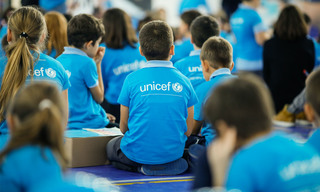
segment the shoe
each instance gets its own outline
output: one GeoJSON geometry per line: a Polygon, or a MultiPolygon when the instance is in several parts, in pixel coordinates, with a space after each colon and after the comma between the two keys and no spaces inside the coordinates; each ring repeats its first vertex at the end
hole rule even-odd
{"type": "Polygon", "coordinates": [[[289,122],[294,123],[295,121],[295,114],[288,112],[287,107],[288,109],[288,105],[285,105],[283,109],[274,117],[274,120],[277,121],[289,122]]]}
{"type": "Polygon", "coordinates": [[[142,174],[150,176],[155,176],[172,175],[176,175],[180,174],[184,172],[188,169],[188,164],[186,160],[182,158],[178,158],[180,159],[165,164],[155,165],[142,165],[139,170],[142,174]]]}

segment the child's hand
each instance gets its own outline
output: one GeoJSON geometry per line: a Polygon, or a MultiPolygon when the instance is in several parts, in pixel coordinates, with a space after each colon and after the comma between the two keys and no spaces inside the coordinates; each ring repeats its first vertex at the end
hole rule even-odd
{"type": "Polygon", "coordinates": [[[114,118],[116,117],[111,114],[107,113],[106,112],[107,116],[107,117],[111,123],[115,123],[116,118],[114,118]]]}
{"type": "Polygon", "coordinates": [[[105,53],[105,47],[99,47],[96,54],[93,59],[95,60],[96,64],[100,64],[105,53]]]}

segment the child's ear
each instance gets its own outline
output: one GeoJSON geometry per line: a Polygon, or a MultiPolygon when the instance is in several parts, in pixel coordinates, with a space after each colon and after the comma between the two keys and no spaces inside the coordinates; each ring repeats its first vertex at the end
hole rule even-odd
{"type": "Polygon", "coordinates": [[[139,46],[139,51],[142,57],[143,55],[144,57],[144,55],[141,49],[141,46],[139,46]]]}
{"type": "Polygon", "coordinates": [[[194,44],[194,42],[192,36],[190,38],[191,43],[194,44]]]}
{"type": "Polygon", "coordinates": [[[92,40],[90,41],[85,43],[84,45],[84,49],[87,49],[91,47],[89,46],[93,46],[93,41],[92,40]]]}
{"type": "Polygon", "coordinates": [[[204,72],[208,72],[209,70],[209,62],[206,60],[201,60],[202,69],[204,72]]]}
{"type": "Polygon", "coordinates": [[[311,105],[309,103],[305,103],[304,107],[304,111],[308,120],[311,122],[314,122],[315,120],[315,112],[311,105]]]}
{"type": "Polygon", "coordinates": [[[174,49],[174,45],[171,45],[169,55],[174,55],[175,54],[174,49]]]}
{"type": "Polygon", "coordinates": [[[19,121],[17,117],[10,114],[8,114],[6,118],[7,124],[10,131],[12,133],[18,125],[19,123],[19,121]]]}
{"type": "Polygon", "coordinates": [[[234,66],[234,62],[232,62],[229,68],[231,72],[233,70],[234,66]]]}
{"type": "Polygon", "coordinates": [[[8,43],[11,42],[13,37],[12,36],[12,32],[8,27],[7,32],[7,41],[8,43]]]}

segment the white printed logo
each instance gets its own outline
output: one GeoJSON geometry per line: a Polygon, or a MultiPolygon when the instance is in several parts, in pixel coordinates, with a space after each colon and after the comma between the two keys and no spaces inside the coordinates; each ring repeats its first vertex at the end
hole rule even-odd
{"type": "Polygon", "coordinates": [[[71,74],[71,72],[67,70],[66,71],[68,78],[70,78],[71,74]]]}
{"type": "Polygon", "coordinates": [[[172,87],[174,91],[179,93],[180,92],[183,90],[183,86],[182,85],[178,83],[174,83],[173,85],[172,83],[172,87]]]}
{"type": "Polygon", "coordinates": [[[51,78],[55,78],[56,76],[56,71],[51,68],[47,68],[49,69],[45,69],[45,74],[46,72],[47,76],[51,78]]]}

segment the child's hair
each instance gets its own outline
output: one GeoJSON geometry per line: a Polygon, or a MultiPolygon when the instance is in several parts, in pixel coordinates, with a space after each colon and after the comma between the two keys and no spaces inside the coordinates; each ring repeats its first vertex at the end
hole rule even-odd
{"type": "Polygon", "coordinates": [[[63,144],[64,128],[62,124],[65,112],[63,110],[63,103],[60,92],[56,86],[50,83],[38,82],[34,82],[27,86],[20,89],[11,102],[8,109],[8,114],[10,114],[13,119],[18,119],[14,122],[17,122],[13,128],[9,142],[5,148],[0,154],[0,161],[2,161],[5,156],[12,151],[20,147],[27,145],[39,145],[43,147],[49,147],[54,153],[61,166],[65,169],[67,162],[67,158],[64,149],[63,144]]]}
{"type": "MultiPolygon", "coordinates": [[[[225,82],[216,88],[214,90],[205,104],[204,109],[205,118],[215,127],[217,121],[221,120],[227,123],[227,125],[236,127],[237,133],[237,138],[241,140],[245,140],[259,133],[269,131],[271,130],[272,122],[272,117],[274,113],[273,105],[270,94],[266,87],[263,83],[262,80],[255,76],[250,74],[240,74],[239,78],[234,78],[225,82]]],[[[219,136],[219,132],[217,129],[217,133],[219,136]]]]}
{"type": "Polygon", "coordinates": [[[68,45],[67,34],[67,21],[65,17],[60,13],[58,12],[53,11],[46,13],[44,17],[46,21],[48,32],[47,51],[47,53],[49,56],[54,48],[56,52],[55,58],[59,56],[64,51],[64,47],[68,45]]]}
{"type": "Polygon", "coordinates": [[[292,5],[287,5],[282,11],[276,23],[275,24],[274,32],[280,39],[287,40],[295,40],[301,38],[306,37],[307,33],[307,25],[304,19],[302,12],[296,6],[292,5]]]}
{"type": "Polygon", "coordinates": [[[224,39],[220,37],[211,37],[204,43],[201,51],[200,58],[202,60],[207,60],[212,68],[217,69],[221,67],[225,68],[229,68],[231,66],[232,62],[232,47],[230,43],[224,39]]]}
{"type": "Polygon", "coordinates": [[[45,36],[47,32],[45,21],[43,16],[41,12],[34,8],[30,7],[23,7],[13,12],[9,19],[8,24],[8,28],[11,32],[13,41],[7,46],[6,52],[8,59],[4,72],[2,80],[0,95],[0,121],[4,121],[4,110],[6,106],[9,102],[11,98],[15,95],[18,89],[24,84],[29,73],[32,79],[33,75],[34,64],[38,58],[34,58],[31,52],[35,52],[34,56],[40,50],[38,50],[41,46],[40,42],[44,44],[44,41],[40,41],[41,38],[45,39],[45,36]]]}
{"type": "Polygon", "coordinates": [[[195,10],[190,10],[183,12],[180,17],[183,22],[188,25],[188,29],[190,29],[191,24],[193,20],[199,16],[201,16],[201,13],[199,11],[195,10]]]}
{"type": "Polygon", "coordinates": [[[102,22],[91,15],[85,14],[81,14],[74,16],[69,22],[67,28],[68,44],[80,49],[83,48],[84,44],[92,40],[94,45],[99,38],[104,36],[105,31],[102,22]]]}
{"type": "Polygon", "coordinates": [[[320,83],[320,69],[318,69],[313,72],[312,72],[310,77],[307,79],[306,90],[306,102],[310,104],[315,111],[318,116],[320,115],[320,91],[319,87],[320,83]]]}
{"type": "Polygon", "coordinates": [[[209,38],[213,36],[219,36],[220,32],[220,30],[218,22],[214,17],[210,16],[198,16],[191,24],[191,25],[190,29],[193,42],[197,47],[202,48],[203,43],[209,38]]]}
{"type": "Polygon", "coordinates": [[[140,31],[139,36],[140,45],[142,53],[143,53],[147,60],[163,60],[168,58],[169,56],[170,49],[173,44],[173,35],[171,27],[166,23],[167,22],[156,20],[158,21],[152,21],[144,25],[140,31]]]}
{"type": "Polygon", "coordinates": [[[129,44],[130,46],[135,48],[135,43],[137,43],[138,42],[135,31],[132,26],[130,18],[127,14],[127,13],[120,9],[116,8],[111,8],[113,9],[109,9],[104,13],[103,18],[103,22],[105,30],[105,33],[104,40],[107,46],[107,47],[117,49],[123,48],[126,44],[129,44]]]}

